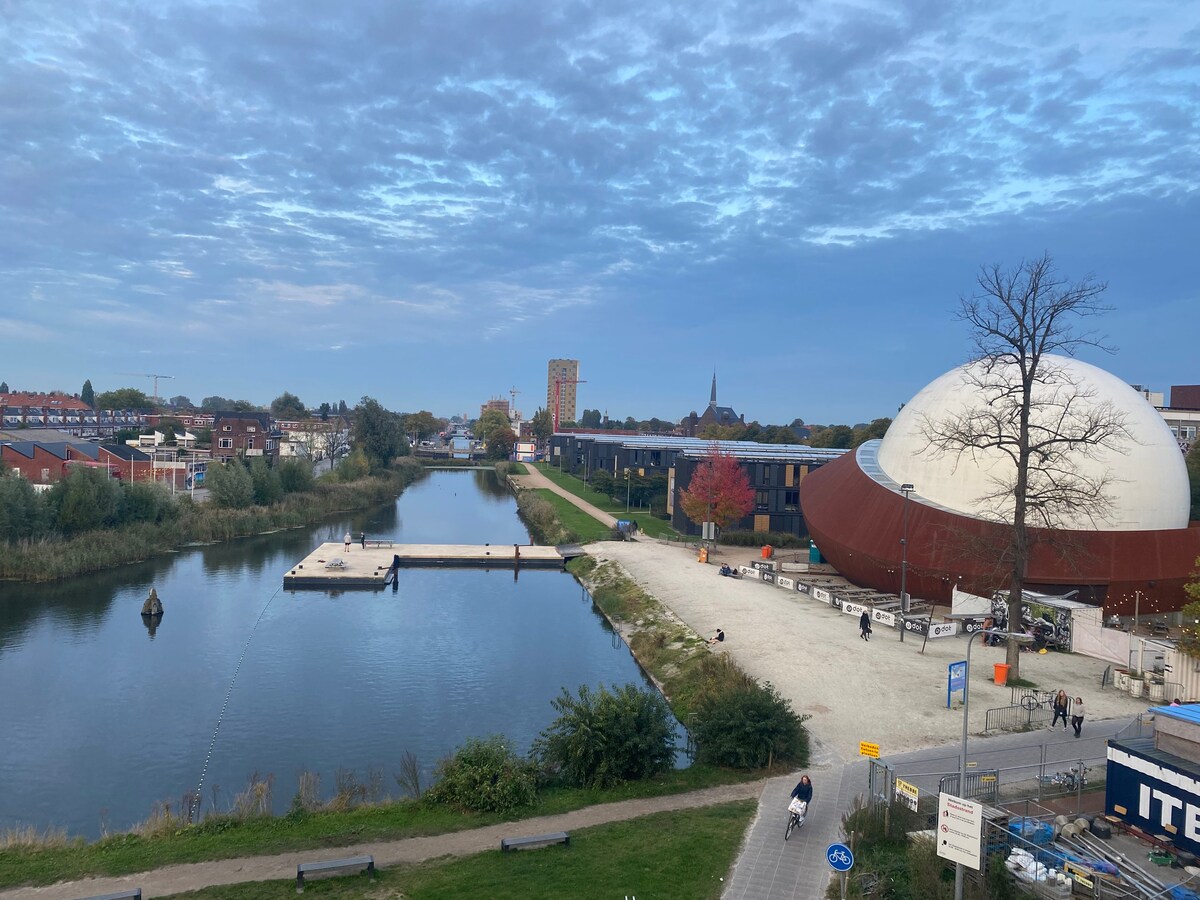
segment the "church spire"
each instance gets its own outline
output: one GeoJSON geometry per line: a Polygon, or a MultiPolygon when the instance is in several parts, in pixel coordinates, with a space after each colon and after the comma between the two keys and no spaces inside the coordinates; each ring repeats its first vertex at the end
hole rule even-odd
{"type": "Polygon", "coordinates": [[[716,406],[717,400],[717,389],[716,372],[714,368],[709,406],[716,406]]]}

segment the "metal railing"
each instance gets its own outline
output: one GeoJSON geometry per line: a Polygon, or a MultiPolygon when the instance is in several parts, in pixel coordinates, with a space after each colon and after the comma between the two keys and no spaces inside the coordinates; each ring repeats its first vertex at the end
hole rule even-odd
{"type": "Polygon", "coordinates": [[[986,710],[984,731],[1008,729],[1027,727],[1039,727],[1050,723],[1053,716],[1052,705],[1030,704],[995,708],[986,710]]]}

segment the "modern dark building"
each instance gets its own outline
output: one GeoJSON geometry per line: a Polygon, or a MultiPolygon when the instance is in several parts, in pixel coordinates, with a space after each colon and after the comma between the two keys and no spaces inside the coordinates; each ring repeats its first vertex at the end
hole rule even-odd
{"type": "Polygon", "coordinates": [[[746,472],[756,495],[755,509],[746,518],[729,526],[727,530],[789,533],[801,537],[807,532],[799,502],[799,484],[811,471],[842,456],[846,450],[815,448],[804,445],[762,444],[745,441],[718,441],[672,436],[617,435],[606,433],[558,433],[551,438],[549,463],[586,480],[601,470],[619,480],[627,468],[641,476],[665,475],[667,479],[667,508],[673,528],[683,534],[699,535],[702,529],[686,517],[678,501],[679,491],[687,489],[696,470],[712,447],[736,457],[746,472]]]}

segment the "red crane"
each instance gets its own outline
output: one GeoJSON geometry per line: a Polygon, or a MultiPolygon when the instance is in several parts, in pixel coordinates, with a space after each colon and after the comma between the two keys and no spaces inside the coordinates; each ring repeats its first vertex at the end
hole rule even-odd
{"type": "Polygon", "coordinates": [[[555,389],[553,416],[553,430],[556,434],[559,428],[560,418],[561,396],[563,386],[568,385],[573,385],[581,383],[586,383],[586,380],[574,379],[566,379],[556,376],[554,380],[554,391],[555,389]]]}

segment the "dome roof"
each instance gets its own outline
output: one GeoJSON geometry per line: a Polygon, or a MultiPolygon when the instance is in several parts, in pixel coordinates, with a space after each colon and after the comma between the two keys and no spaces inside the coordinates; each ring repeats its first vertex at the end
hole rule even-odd
{"type": "MultiPolygon", "coordinates": [[[[1101,531],[1150,530],[1187,528],[1189,511],[1189,485],[1184,457],[1163,418],[1140,394],[1108,372],[1073,358],[1046,355],[1041,363],[1061,374],[1056,385],[1035,386],[1035,399],[1051,400],[1066,380],[1080,387],[1075,407],[1091,411],[1108,402],[1123,417],[1130,437],[1116,440],[1113,447],[1076,452],[1070,461],[1074,471],[1090,479],[1107,478],[1111,507],[1101,516],[1091,517],[1082,512],[1065,514],[1057,527],[1101,531]]],[[[930,446],[924,431],[927,422],[943,422],[987,407],[978,387],[971,383],[970,376],[983,370],[978,362],[950,371],[927,385],[899,412],[880,444],[877,456],[879,468],[897,483],[912,483],[915,497],[961,514],[981,518],[996,518],[980,501],[1010,476],[1014,465],[1006,454],[994,449],[958,454],[941,452],[930,446]]],[[[1061,413],[1061,406],[1041,410],[1043,416],[1061,413]]]]}

